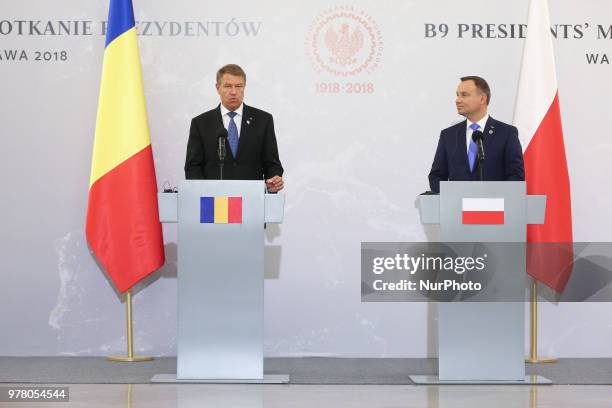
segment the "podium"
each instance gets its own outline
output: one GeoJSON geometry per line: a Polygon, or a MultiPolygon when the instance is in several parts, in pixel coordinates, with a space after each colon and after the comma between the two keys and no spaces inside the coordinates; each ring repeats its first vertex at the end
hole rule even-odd
{"type": "MultiPolygon", "coordinates": [[[[416,384],[493,383],[545,384],[551,381],[539,376],[525,376],[524,350],[525,338],[525,302],[438,302],[438,342],[439,376],[410,376],[416,384]]],[[[526,224],[544,224],[546,196],[526,195],[526,184],[522,182],[499,182],[449,181],[440,183],[440,195],[420,195],[414,204],[418,208],[422,224],[440,224],[440,241],[445,242],[493,242],[522,243],[526,241],[526,224]],[[501,204],[502,220],[492,224],[478,223],[464,223],[463,213],[466,203],[492,203],[501,204]],[[467,199],[488,199],[477,201],[467,199]]],[[[519,248],[512,264],[505,264],[498,273],[510,274],[518,292],[514,298],[519,299],[524,298],[526,271],[526,250],[519,248]]]]}
{"type": "Polygon", "coordinates": [[[264,304],[264,228],[266,223],[281,223],[283,219],[284,194],[266,194],[264,181],[232,180],[183,180],[179,186],[178,193],[158,193],[160,222],[178,223],[178,291],[177,370],[176,374],[159,374],[151,378],[152,382],[239,383],[288,383],[289,375],[263,375],[264,304]]]}

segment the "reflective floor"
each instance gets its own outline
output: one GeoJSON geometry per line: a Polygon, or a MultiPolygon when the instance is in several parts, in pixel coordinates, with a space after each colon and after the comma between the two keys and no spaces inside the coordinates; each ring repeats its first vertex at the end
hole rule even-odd
{"type": "Polygon", "coordinates": [[[90,384],[69,385],[70,403],[34,403],[30,402],[14,403],[0,402],[0,407],[93,407],[133,407],[170,408],[174,407],[189,408],[193,407],[238,408],[290,408],[325,408],[330,407],[357,408],[365,407],[374,408],[441,407],[465,408],[489,407],[498,408],[513,407],[612,407],[612,386],[464,386],[460,385],[432,386],[396,385],[391,386],[369,385],[257,385],[146,384],[130,385],[90,384]]]}

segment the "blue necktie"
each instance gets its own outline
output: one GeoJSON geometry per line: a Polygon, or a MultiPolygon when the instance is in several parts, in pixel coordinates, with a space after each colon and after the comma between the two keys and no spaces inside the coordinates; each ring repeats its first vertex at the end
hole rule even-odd
{"type": "MultiPolygon", "coordinates": [[[[477,154],[477,148],[476,144],[473,139],[470,139],[470,142],[468,152],[468,157],[470,169],[471,172],[473,172],[475,161],[477,154]]],[[[473,131],[477,131],[480,127],[477,123],[473,123],[470,127],[473,131]]]]}
{"type": "Polygon", "coordinates": [[[227,114],[230,118],[228,129],[228,140],[233,157],[235,158],[237,153],[238,143],[239,139],[237,126],[233,118],[238,114],[235,112],[228,112],[227,114]]]}

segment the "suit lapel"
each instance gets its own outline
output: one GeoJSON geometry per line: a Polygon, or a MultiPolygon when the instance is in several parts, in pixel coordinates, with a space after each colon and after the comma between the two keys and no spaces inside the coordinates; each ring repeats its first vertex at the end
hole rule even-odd
{"type": "Polygon", "coordinates": [[[490,115],[485,125],[485,129],[483,131],[483,148],[485,149],[485,153],[488,145],[494,141],[492,140],[491,140],[495,133],[495,122],[496,122],[490,115]]]}
{"type": "MultiPolygon", "coordinates": [[[[215,134],[215,139],[217,138],[218,133],[218,129],[225,128],[223,120],[223,118],[220,107],[220,103],[217,107],[217,113],[215,116],[214,130],[215,134]]],[[[229,142],[226,137],[225,146],[226,144],[226,155],[225,160],[234,160],[231,153],[231,149],[229,143],[229,142]]],[[[216,146],[217,144],[217,140],[215,140],[215,144],[216,146]]]]}
{"type": "Polygon", "coordinates": [[[457,132],[457,144],[459,151],[459,157],[468,174],[471,174],[467,152],[467,142],[466,138],[467,124],[467,119],[458,127],[457,132]]]}
{"type": "MultiPolygon", "coordinates": [[[[223,120],[223,118],[220,107],[220,103],[217,108],[217,113],[215,116],[215,122],[214,126],[215,132],[215,137],[216,139],[217,135],[218,129],[225,128],[223,120]]],[[[234,158],[231,153],[231,147],[230,147],[228,138],[227,137],[225,141],[226,149],[226,155],[225,160],[234,160],[234,158]]],[[[215,139],[215,145],[218,143],[215,139]]]]}
{"type": "Polygon", "coordinates": [[[223,120],[220,107],[221,105],[219,104],[216,109],[217,113],[215,116],[215,129],[219,129],[222,127],[224,127],[223,120]]]}
{"type": "Polygon", "coordinates": [[[245,104],[243,106],[243,112],[241,120],[241,126],[239,138],[238,148],[236,158],[244,148],[241,148],[247,139],[245,139],[248,135],[249,129],[251,125],[252,121],[252,113],[250,107],[245,104]]]}

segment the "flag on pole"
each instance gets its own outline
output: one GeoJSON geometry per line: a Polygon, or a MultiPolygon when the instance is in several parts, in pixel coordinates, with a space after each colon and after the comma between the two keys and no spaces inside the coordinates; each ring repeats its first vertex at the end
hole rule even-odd
{"type": "Polygon", "coordinates": [[[163,240],[158,211],[156,181],[143,86],[138,45],[132,4],[132,0],[110,0],[106,39],[99,96],[89,189],[86,225],[86,235],[89,246],[117,289],[124,292],[146,276],[162,266],[164,262],[163,240]]]}
{"type": "Polygon", "coordinates": [[[524,48],[514,118],[514,124],[518,129],[524,151],[525,170],[528,194],[541,194],[547,196],[545,224],[539,225],[529,225],[527,231],[527,240],[531,243],[558,243],[560,251],[551,251],[552,247],[544,245],[529,247],[535,251],[528,253],[527,271],[531,276],[559,292],[563,290],[569,277],[573,255],[571,248],[573,239],[572,228],[570,184],[564,144],[552,39],[547,0],[531,0],[529,9],[527,33],[524,48]],[[549,256],[556,252],[558,256],[549,256]]]}

